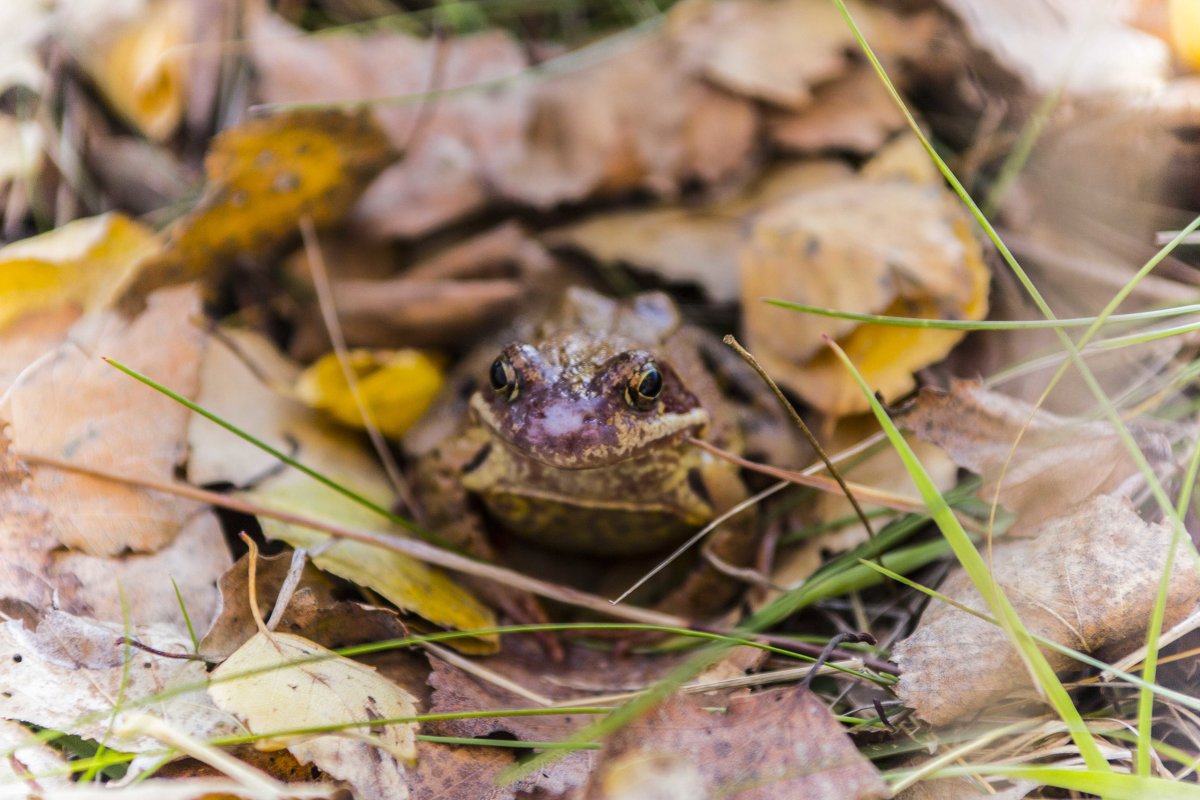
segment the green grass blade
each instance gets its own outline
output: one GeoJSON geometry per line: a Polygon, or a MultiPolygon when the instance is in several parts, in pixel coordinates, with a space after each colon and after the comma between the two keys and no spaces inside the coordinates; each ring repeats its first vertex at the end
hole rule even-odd
{"type": "Polygon", "coordinates": [[[996,617],[1001,620],[1008,635],[1021,654],[1046,698],[1066,725],[1072,738],[1090,769],[1108,772],[1111,768],[1068,694],[999,586],[995,584],[986,564],[943,496],[889,416],[841,348],[830,340],[830,347],[847,368],[871,404],[871,409],[913,480],[931,514],[956,557],[996,617]]]}
{"type": "MultiPolygon", "coordinates": [[[[1032,320],[959,320],[916,318],[843,311],[805,304],[774,298],[763,298],[766,304],[819,316],[887,326],[926,329],[976,331],[1001,330],[1031,330],[1074,328],[1094,325],[1098,317],[1032,320]]],[[[1106,324],[1142,322],[1200,312],[1200,303],[1127,314],[1110,315],[1102,321],[1106,324]]],[[[1179,332],[1185,332],[1195,329],[1190,326],[1180,326],[1179,332]]]]}

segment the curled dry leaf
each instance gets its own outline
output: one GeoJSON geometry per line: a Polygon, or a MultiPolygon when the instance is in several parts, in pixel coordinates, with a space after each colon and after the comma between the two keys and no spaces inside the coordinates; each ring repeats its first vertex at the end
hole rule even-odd
{"type": "MultiPolygon", "coordinates": [[[[18,453],[40,454],[108,472],[168,481],[184,455],[184,439],[189,413],[183,406],[142,386],[96,357],[109,354],[187,396],[195,396],[204,335],[189,320],[201,310],[195,287],[183,287],[153,295],[145,312],[130,322],[112,311],[84,316],[71,330],[69,342],[59,346],[10,390],[4,414],[10,420],[12,445],[18,453]]],[[[134,487],[46,468],[34,468],[30,492],[50,512],[50,528],[59,543],[92,555],[111,556],[126,550],[152,553],[168,545],[197,510],[197,504],[134,487]]]]}
{"type": "Polygon", "coordinates": [[[61,33],[102,94],[119,114],[152,139],[162,141],[170,136],[182,118],[184,101],[188,93],[187,64],[183,55],[189,32],[190,5],[184,0],[141,0],[119,3],[98,3],[93,0],[70,0],[62,5],[60,23],[61,33]]]}
{"type": "Polygon", "coordinates": [[[1039,92],[1049,93],[1063,88],[1073,94],[1139,93],[1160,87],[1168,74],[1169,54],[1165,43],[1153,36],[1133,28],[1126,20],[1135,4],[1097,4],[1084,0],[1053,0],[1049,2],[993,3],[982,0],[948,0],[946,6],[962,19],[968,35],[978,47],[1039,92]]]}
{"type": "Polygon", "coordinates": [[[383,722],[414,716],[417,712],[412,696],[403,688],[381,677],[373,668],[342,657],[303,638],[288,634],[259,632],[213,672],[208,691],[215,704],[241,721],[251,732],[264,737],[258,746],[268,748],[284,746],[301,762],[312,763],[325,772],[351,784],[357,797],[403,800],[409,796],[406,766],[416,760],[415,723],[383,722]],[[280,731],[346,724],[363,723],[360,727],[320,735],[273,736],[280,731]]]}
{"type": "MultiPolygon", "coordinates": [[[[1172,538],[1169,525],[1145,523],[1125,499],[1100,495],[1069,513],[1045,522],[1030,539],[998,543],[993,547],[992,574],[1030,632],[1087,653],[1113,658],[1143,641],[1172,538]]],[[[927,721],[938,726],[982,712],[1018,690],[1031,688],[1030,679],[1021,659],[1000,627],[936,601],[923,616],[916,633],[896,646],[892,654],[902,670],[898,696],[927,721]]],[[[1165,625],[1169,626],[1191,612],[1200,598],[1200,575],[1196,568],[1194,549],[1186,539],[1179,546],[1170,580],[1165,625]]],[[[950,574],[940,591],[972,609],[987,613],[988,606],[962,569],[950,574]]],[[[1074,663],[1069,657],[1046,649],[1044,654],[1055,669],[1066,669],[1074,663]]]]}
{"type": "Polygon", "coordinates": [[[0,330],[24,315],[69,307],[91,310],[103,307],[111,298],[112,290],[136,264],[140,258],[153,252],[157,247],[152,231],[116,211],[102,215],[73,221],[39,236],[28,238],[0,248],[0,330]]]}
{"type": "Polygon", "coordinates": [[[821,344],[822,333],[835,337],[871,387],[889,397],[899,397],[914,388],[913,372],[942,358],[963,338],[964,332],[868,325],[848,320],[811,316],[757,302],[768,296],[834,310],[928,318],[982,319],[987,313],[988,273],[969,218],[956,197],[945,188],[915,139],[905,137],[867,164],[858,180],[806,192],[759,215],[741,255],[742,295],[746,302],[744,326],[749,346],[772,377],[817,408],[836,417],[868,410],[868,401],[841,362],[821,344]]]}
{"type": "MultiPolygon", "coordinates": [[[[378,464],[362,448],[360,442],[321,420],[318,414],[271,388],[291,386],[299,370],[262,338],[250,333],[228,330],[224,337],[238,348],[236,353],[223,341],[214,340],[206,352],[202,370],[199,404],[385,508],[392,504],[393,492],[378,464]]],[[[291,468],[280,468],[275,458],[201,418],[193,418],[188,435],[191,451],[188,466],[189,479],[195,483],[231,482],[238,486],[252,485],[243,495],[265,505],[351,527],[381,529],[388,525],[380,516],[291,468]]],[[[400,608],[419,614],[435,624],[463,630],[494,627],[494,614],[443,572],[402,554],[347,539],[322,548],[313,561],[320,568],[375,591],[400,608]]],[[[261,522],[266,535],[310,550],[329,543],[328,535],[262,517],[261,522]]],[[[456,641],[458,646],[488,651],[495,648],[495,637],[456,641]]]]}
{"type": "MultiPolygon", "coordinates": [[[[941,446],[961,466],[979,474],[984,479],[979,495],[990,502],[994,497],[1018,518],[1008,532],[1014,535],[1029,534],[1041,521],[1061,515],[1076,505],[1100,494],[1126,494],[1140,486],[1138,467],[1110,423],[1101,420],[1083,421],[1058,416],[989,389],[975,381],[954,381],[949,391],[924,388],[913,403],[894,416],[898,424],[925,440],[941,446]]],[[[1130,424],[1131,431],[1152,466],[1172,463],[1170,442],[1162,432],[1135,422],[1130,424]]]]}
{"type": "Polygon", "coordinates": [[[128,628],[120,622],[102,623],[55,611],[29,614],[0,622],[0,687],[4,700],[0,713],[3,717],[90,738],[118,750],[138,752],[162,747],[152,738],[115,739],[111,729],[130,715],[151,713],[180,730],[202,739],[233,733],[232,721],[209,702],[203,688],[207,675],[203,662],[162,656],[122,644],[125,635],[160,652],[185,656],[193,652],[190,640],[174,626],[153,625],[128,628]],[[196,688],[166,699],[151,699],[162,693],[191,686],[196,688]]]}
{"type": "Polygon", "coordinates": [[[339,353],[329,353],[312,364],[298,376],[295,388],[296,397],[311,407],[350,427],[364,430],[363,407],[371,423],[385,436],[397,440],[423,415],[441,389],[443,381],[442,361],[427,352],[411,349],[384,351],[358,349],[345,353],[346,366],[355,378],[357,391],[353,391],[347,382],[339,353]]]}
{"type": "Polygon", "coordinates": [[[768,800],[780,797],[801,797],[816,800],[864,800],[891,796],[888,788],[870,762],[858,752],[852,741],[819,698],[803,687],[734,698],[723,715],[705,709],[699,702],[677,694],[644,719],[619,730],[605,744],[599,763],[584,795],[587,800],[603,800],[627,796],[614,791],[619,783],[628,780],[633,758],[668,758],[696,765],[694,770],[679,771],[679,779],[691,783],[699,779],[707,795],[750,800],[768,800]]]}
{"type": "Polygon", "coordinates": [[[139,309],[147,293],[156,288],[202,277],[212,278],[233,259],[260,256],[295,236],[301,219],[310,218],[318,227],[341,219],[376,173],[397,156],[384,133],[368,113],[327,109],[298,111],[252,119],[217,136],[204,162],[208,184],[195,209],[164,232],[162,249],[141,261],[136,274],[123,289],[118,303],[127,312],[139,309]]]}

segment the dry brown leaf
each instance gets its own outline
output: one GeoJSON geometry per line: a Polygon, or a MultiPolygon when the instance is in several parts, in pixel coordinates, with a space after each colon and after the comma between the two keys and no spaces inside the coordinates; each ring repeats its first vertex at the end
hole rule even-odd
{"type": "Polygon", "coordinates": [[[519,145],[489,162],[489,176],[503,196],[543,208],[597,194],[623,192],[642,187],[658,194],[674,194],[683,181],[691,176],[713,182],[729,178],[745,168],[756,145],[757,115],[751,103],[704,88],[670,36],[659,34],[640,38],[597,66],[538,84],[529,119],[520,133],[519,145]]]}
{"type": "MultiPolygon", "coordinates": [[[[503,653],[476,660],[481,667],[544,697],[559,700],[644,690],[678,664],[686,656],[661,654],[647,655],[628,654],[621,656],[567,643],[564,661],[547,671],[543,650],[530,638],[506,638],[503,653]]],[[[429,713],[450,713],[495,708],[534,708],[538,704],[501,686],[478,679],[436,658],[429,658],[432,669],[428,680],[433,689],[429,713]]],[[[553,741],[563,739],[594,720],[588,715],[567,714],[559,716],[510,717],[438,720],[424,724],[424,731],[443,735],[468,737],[511,736],[523,741],[553,741]]],[[[595,752],[578,750],[521,783],[518,788],[540,791],[552,797],[581,789],[595,765],[595,752]]],[[[762,651],[738,647],[729,657],[713,667],[703,676],[712,679],[742,675],[760,663],[762,651]]],[[[702,695],[711,703],[715,693],[702,695]]]]}
{"type": "Polygon", "coordinates": [[[328,33],[319,37],[307,36],[272,14],[262,13],[255,16],[252,38],[254,59],[260,74],[260,95],[268,102],[340,102],[375,99],[374,110],[395,147],[410,149],[402,162],[383,172],[366,193],[354,214],[357,221],[376,236],[416,237],[480,207],[487,197],[483,164],[516,140],[516,132],[527,122],[529,86],[512,82],[501,89],[471,91],[453,96],[420,98],[425,93],[490,83],[519,74],[528,65],[519,45],[507,34],[499,31],[427,41],[402,33],[378,31],[364,35],[328,33]]]}
{"type": "MultiPolygon", "coordinates": [[[[1083,421],[1060,417],[986,388],[974,381],[954,381],[949,392],[928,388],[921,391],[914,403],[894,416],[899,425],[913,431],[918,437],[941,446],[960,465],[982,476],[981,498],[991,502],[1000,480],[999,502],[1018,517],[1009,534],[1029,534],[1040,522],[1057,516],[1098,494],[1128,493],[1141,485],[1138,468],[1111,424],[1106,421],[1083,421]],[[1012,444],[1022,437],[1010,461],[1012,444]]],[[[1130,427],[1151,464],[1172,464],[1170,441],[1163,433],[1136,423],[1130,427]]]]}
{"type": "MultiPolygon", "coordinates": [[[[850,65],[849,55],[857,46],[852,32],[834,5],[818,0],[745,0],[718,3],[702,0],[675,7],[671,20],[679,40],[683,42],[689,59],[700,63],[706,78],[731,91],[794,110],[812,102],[812,86],[843,74],[850,65]]],[[[879,12],[855,2],[847,4],[869,42],[879,12]]]]}
{"type": "Polygon", "coordinates": [[[503,785],[499,779],[500,773],[514,763],[513,755],[504,747],[476,747],[456,746],[422,741],[417,743],[417,765],[410,775],[410,786],[413,796],[425,800],[513,800],[520,785],[503,785]]]}
{"type": "MultiPolygon", "coordinates": [[[[889,797],[890,792],[874,767],[860,754],[842,727],[816,696],[803,687],[734,698],[723,715],[704,709],[700,702],[676,695],[645,718],[620,730],[606,742],[599,763],[584,795],[587,800],[604,800],[626,796],[613,791],[609,784],[626,777],[632,757],[675,757],[694,765],[705,790],[711,795],[744,800],[768,800],[781,797],[801,797],[816,800],[862,800],[889,797]]],[[[694,781],[697,774],[684,770],[679,780],[694,781]]]]}
{"type": "Polygon", "coordinates": [[[27,603],[33,608],[42,608],[51,606],[52,588],[44,577],[49,570],[50,554],[59,544],[51,530],[49,512],[34,496],[31,476],[26,465],[15,456],[0,426],[0,586],[5,599],[13,598],[27,603]]]}
{"type": "Polygon", "coordinates": [[[55,310],[26,315],[5,327],[0,335],[3,345],[0,349],[0,393],[4,392],[18,379],[19,375],[40,357],[52,351],[66,339],[71,326],[77,321],[81,313],[78,308],[64,306],[55,310]]]}
{"type": "MultiPolygon", "coordinates": [[[[0,411],[11,423],[11,442],[16,451],[69,460],[97,470],[167,481],[184,456],[184,436],[190,411],[177,403],[136,382],[99,359],[98,355],[109,355],[190,397],[196,394],[199,360],[205,337],[190,321],[200,310],[195,287],[183,287],[153,295],[145,312],[131,322],[110,311],[86,316],[73,327],[70,338],[9,391],[7,407],[0,411]]],[[[34,498],[49,510],[51,531],[61,544],[95,556],[111,556],[123,551],[154,552],[169,544],[198,507],[194,503],[107,481],[44,468],[34,468],[31,488],[34,498]]]]}
{"type": "MultiPolygon", "coordinates": [[[[245,554],[219,578],[220,601],[218,613],[200,642],[200,652],[214,661],[222,661],[257,633],[257,627],[249,605],[249,554],[245,554]]],[[[264,619],[270,618],[277,596],[289,573],[293,554],[285,552],[274,556],[259,556],[256,565],[256,592],[260,616],[264,619]]],[[[305,592],[325,603],[333,603],[332,582],[307,561],[295,593],[305,592]]],[[[286,618],[280,625],[287,626],[286,618]]]]}
{"type": "MultiPolygon", "coordinates": [[[[395,611],[335,599],[335,582],[307,561],[297,587],[279,621],[278,630],[301,636],[329,649],[405,637],[409,632],[395,611]]],[[[258,631],[249,607],[248,576],[248,556],[244,556],[220,578],[220,611],[200,643],[200,652],[214,661],[224,660],[258,631]]],[[[286,552],[277,556],[259,558],[256,573],[256,583],[260,614],[264,619],[270,617],[280,590],[291,566],[292,553],[286,552]]]]}
{"type": "Polygon", "coordinates": [[[208,691],[216,705],[239,719],[251,732],[266,736],[258,745],[268,750],[284,746],[302,763],[313,763],[325,772],[351,784],[357,797],[402,800],[409,797],[406,766],[416,760],[415,723],[377,723],[341,732],[301,736],[272,736],[285,730],[410,717],[417,713],[413,698],[406,690],[381,676],[372,668],[342,657],[303,638],[289,634],[259,632],[214,671],[208,691]]]}
{"type": "MultiPolygon", "coordinates": [[[[502,653],[479,660],[479,665],[541,696],[561,700],[644,688],[677,663],[676,657],[632,655],[621,657],[567,644],[564,661],[547,671],[544,652],[527,637],[508,637],[502,653]]],[[[430,658],[429,686],[433,687],[429,713],[450,713],[495,708],[536,708],[537,704],[504,688],[475,678],[437,658],[430,658]]],[[[558,741],[593,721],[589,716],[569,714],[546,716],[449,719],[426,723],[422,729],[429,733],[476,738],[505,734],[526,741],[558,741]]],[[[552,798],[581,790],[594,767],[596,752],[578,751],[560,759],[518,785],[521,789],[538,791],[552,798]]]]}
{"type": "Polygon", "coordinates": [[[310,218],[318,227],[341,219],[375,174],[398,155],[369,113],[328,109],[296,111],[252,119],[215,137],[204,163],[208,184],[196,207],[163,234],[163,249],[140,262],[136,276],[123,289],[119,305],[128,312],[139,308],[146,294],[159,287],[204,277],[214,278],[232,259],[259,257],[296,235],[301,219],[310,218]]]}
{"type": "Polygon", "coordinates": [[[914,388],[913,371],[942,359],[963,336],[964,332],[866,325],[847,320],[812,316],[756,302],[766,296],[835,310],[928,318],[981,319],[986,315],[989,275],[969,217],[955,196],[943,186],[916,140],[905,137],[866,165],[859,179],[804,193],[760,215],[741,254],[742,297],[747,302],[744,323],[746,338],[759,361],[776,380],[819,409],[836,417],[868,410],[868,400],[840,361],[821,345],[823,333],[836,338],[872,389],[895,399],[914,388]]]}
{"type": "Polygon", "coordinates": [[[174,540],[154,553],[123,553],[108,558],[59,548],[50,553],[46,579],[56,590],[57,607],[69,613],[113,622],[127,619],[135,624],[163,623],[172,625],[179,631],[187,630],[184,611],[196,631],[203,631],[215,617],[218,606],[217,578],[230,566],[231,558],[216,515],[204,509],[185,522],[174,540]]]}
{"type": "MultiPolygon", "coordinates": [[[[334,306],[348,345],[356,347],[460,347],[504,326],[514,314],[558,281],[553,258],[516,223],[510,222],[462,240],[418,262],[392,278],[397,263],[394,250],[357,238],[353,241],[322,242],[326,260],[339,277],[332,278],[334,306]],[[386,269],[370,266],[378,260],[386,269]]],[[[297,313],[289,352],[306,362],[330,350],[328,332],[315,309],[310,307],[297,313]]],[[[296,265],[297,279],[301,284],[311,281],[305,255],[298,254],[304,263],[296,265]]]]}
{"type": "Polygon", "coordinates": [[[0,687],[5,701],[0,712],[4,718],[18,720],[96,740],[118,750],[135,752],[162,747],[158,742],[147,737],[115,739],[111,729],[129,715],[149,713],[166,720],[174,727],[203,739],[234,732],[230,719],[210,704],[202,688],[139,706],[134,704],[168,690],[190,686],[203,686],[207,676],[203,662],[162,656],[122,644],[126,635],[163,653],[186,655],[192,653],[192,642],[177,627],[160,625],[127,627],[122,622],[104,623],[75,617],[58,610],[0,621],[0,687]],[[114,713],[117,702],[125,705],[114,713]]]}
{"type": "Polygon", "coordinates": [[[799,110],[790,112],[776,111],[767,116],[767,129],[772,141],[784,151],[805,154],[836,149],[866,156],[879,150],[891,135],[904,127],[905,120],[900,110],[888,93],[873,69],[866,65],[857,65],[849,73],[815,88],[813,103],[799,110]]]}
{"type": "Polygon", "coordinates": [[[841,161],[823,160],[775,167],[733,198],[699,207],[668,207],[594,214],[584,221],[549,231],[544,238],[549,246],[578,248],[602,263],[621,263],[652,272],[668,282],[700,285],[713,302],[731,303],[737,300],[739,291],[737,260],[748,220],[755,214],[788,197],[847,179],[852,173],[841,161]]]}
{"type": "MultiPolygon", "coordinates": [[[[1125,499],[1100,495],[1069,513],[1045,522],[1030,539],[996,543],[990,569],[1029,632],[1100,657],[1114,658],[1143,641],[1172,537],[1170,525],[1145,523],[1125,499]]],[[[924,720],[939,726],[985,711],[1013,693],[1031,688],[1031,680],[1021,659],[1001,628],[937,601],[925,613],[916,632],[894,648],[893,657],[903,670],[897,693],[924,720]]],[[[1193,611],[1200,597],[1200,581],[1194,549],[1186,539],[1179,545],[1170,582],[1165,623],[1167,627],[1193,611]]],[[[988,613],[988,607],[963,570],[952,572],[939,591],[973,609],[988,613]]],[[[1066,669],[1075,663],[1068,656],[1044,649],[1046,657],[1055,670],[1066,669]]]]}

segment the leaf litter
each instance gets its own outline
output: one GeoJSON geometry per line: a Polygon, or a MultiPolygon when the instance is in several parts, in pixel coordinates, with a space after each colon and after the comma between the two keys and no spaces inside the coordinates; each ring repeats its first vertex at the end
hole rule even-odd
{"type": "MultiPolygon", "coordinates": [[[[997,497],[1013,521],[987,549],[994,575],[1033,632],[1110,660],[1142,645],[1171,530],[1144,505],[1144,481],[1108,423],[1050,412],[947,375],[976,375],[1005,355],[987,338],[960,345],[962,332],[889,328],[763,306],[765,296],[850,311],[973,320],[1012,307],[1003,276],[989,291],[988,247],[913,141],[834,6],[814,0],[685,0],[647,23],[569,50],[570,24],[534,14],[517,24],[422,25],[424,17],[312,34],[294,4],[243,15],[222,3],[185,21],[178,0],[130,1],[102,16],[78,0],[59,13],[17,2],[0,62],[0,237],[23,240],[0,251],[0,648],[0,717],[76,734],[136,756],[130,775],[146,770],[163,744],[189,756],[174,775],[112,790],[157,797],[328,795],[311,777],[342,781],[358,797],[884,797],[904,771],[937,761],[862,758],[870,741],[912,739],[939,759],[952,744],[945,725],[1042,714],[1034,687],[1001,630],[936,600],[916,623],[906,595],[846,589],[771,634],[786,647],[809,647],[839,630],[871,630],[880,641],[868,663],[900,662],[871,682],[836,676],[781,690],[679,694],[597,743],[511,784],[512,751],[415,741],[417,724],[380,724],[424,709],[452,714],[566,702],[614,704],[679,667],[686,654],[604,652],[567,641],[557,664],[522,637],[455,639],[461,654],[382,653],[349,660],[330,649],[434,629],[488,629],[496,616],[451,576],[394,553],[263,519],[223,525],[199,502],[51,467],[49,458],[166,485],[177,475],[318,518],[380,530],[384,521],[96,361],[113,355],[389,508],[396,492],[352,430],[358,415],[319,320],[296,228],[314,221],[331,266],[334,306],[361,361],[388,362],[378,388],[364,371],[360,387],[389,435],[399,440],[441,383],[441,365],[572,283],[673,289],[694,318],[741,332],[770,373],[799,399],[832,449],[860,425],[864,402],[820,348],[822,333],[839,340],[889,401],[928,385],[900,421],[947,451],[936,471],[947,486],[955,464],[981,476],[980,500],[997,497]],[[236,726],[297,755],[236,766],[204,742],[236,726]],[[232,561],[229,536],[243,526],[306,551],[303,570],[285,558],[232,561]],[[358,724],[357,732],[278,737],[278,731],[333,721],[358,724]],[[282,351],[319,365],[307,385],[282,351]],[[207,681],[210,695],[165,696],[160,692],[207,681]],[[277,633],[252,619],[280,603],[277,633]],[[188,658],[196,643],[217,669],[188,658]]],[[[1042,53],[1012,49],[1010,12],[953,0],[914,14],[854,3],[851,12],[968,178],[988,181],[1024,113],[1058,87],[1069,105],[1000,209],[1042,266],[1056,304],[1088,314],[1124,280],[1152,224],[1183,226],[1162,209],[1196,207],[1185,187],[1129,202],[1164,162],[1190,169],[1187,105],[1154,104],[1131,146],[1072,123],[1131,105],[1129,82],[1180,89],[1162,57],[1172,47],[1182,66],[1192,54],[1174,16],[1151,35],[1107,16],[1096,30],[1102,58],[1065,72],[1063,42],[1080,34],[1078,3],[1025,39],[1042,53]],[[1094,142],[1111,140],[1114,181],[1093,183],[1094,142]],[[1068,211],[1062,191],[1095,194],[1068,211]]],[[[1180,337],[1117,378],[1170,423],[1130,413],[1133,434],[1159,477],[1175,480],[1192,430],[1170,385],[1190,346],[1180,337]]],[[[759,575],[820,588],[832,557],[869,535],[860,525],[812,539],[792,566],[769,545],[795,527],[821,529],[849,511],[825,498],[771,512],[759,575]]],[[[539,742],[577,736],[594,716],[570,715],[440,720],[418,731],[539,742]]],[[[55,796],[55,757],[6,726],[4,752],[15,791],[55,796]]],[[[1186,541],[1168,583],[1167,625],[1188,616],[1200,599],[1186,541]]],[[[705,676],[765,681],[790,662],[740,650],[705,676]]],[[[1134,292],[1139,305],[1188,297],[1185,254],[1134,292]]],[[[880,458],[849,475],[903,493],[908,478],[880,458]]],[[[979,784],[936,781],[908,788],[903,796],[971,795],[979,784]]],[[[952,569],[940,590],[981,610],[978,589],[952,569]]],[[[1173,742],[1195,741],[1188,722],[1161,713],[1153,733],[1173,742]]],[[[1052,767],[1073,754],[1043,735],[1033,757],[1052,767]]],[[[1000,796],[1022,797],[1032,786],[992,780],[1000,796]]],[[[1014,756],[1003,744],[977,754],[982,762],[1014,756]]],[[[471,381],[441,392],[464,406],[471,381]]]]}

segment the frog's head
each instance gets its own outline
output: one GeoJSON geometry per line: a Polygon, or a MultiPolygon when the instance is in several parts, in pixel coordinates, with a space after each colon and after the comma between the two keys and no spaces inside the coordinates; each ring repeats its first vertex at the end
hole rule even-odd
{"type": "Polygon", "coordinates": [[[645,454],[657,448],[675,446],[687,435],[702,435],[710,417],[669,364],[645,350],[617,341],[586,341],[570,334],[550,339],[538,347],[520,342],[505,347],[490,366],[486,386],[471,397],[471,410],[479,421],[507,446],[551,466],[563,469],[584,469],[604,467],[645,454]]]}

